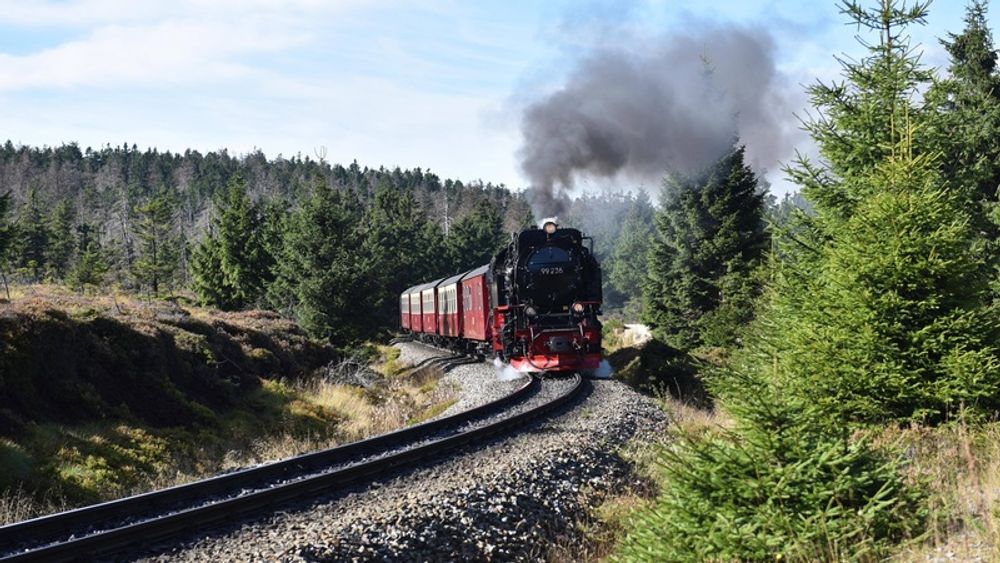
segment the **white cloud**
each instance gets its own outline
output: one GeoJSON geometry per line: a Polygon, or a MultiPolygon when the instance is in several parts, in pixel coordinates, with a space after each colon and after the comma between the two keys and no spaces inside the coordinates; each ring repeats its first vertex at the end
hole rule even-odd
{"type": "Polygon", "coordinates": [[[0,91],[47,88],[71,88],[85,86],[111,87],[132,84],[143,86],[198,82],[214,82],[246,75],[251,69],[244,55],[285,51],[314,40],[321,24],[368,0],[349,0],[332,3],[318,0],[193,0],[124,2],[109,0],[32,1],[0,0],[0,26],[47,30],[73,28],[73,38],[46,48],[23,54],[0,53],[0,91]]]}
{"type": "Polygon", "coordinates": [[[367,0],[338,0],[334,2],[318,0],[95,0],[0,0],[0,23],[24,26],[50,26],[70,28],[87,28],[97,25],[149,22],[180,16],[189,17],[208,17],[237,18],[242,14],[253,13],[270,13],[274,15],[283,13],[307,11],[333,12],[367,3],[367,0]]]}
{"type": "Polygon", "coordinates": [[[263,29],[253,23],[242,22],[223,26],[189,20],[169,20],[157,24],[124,26],[116,25],[99,28],[84,39],[65,43],[56,47],[21,56],[0,54],[0,90],[8,91],[28,88],[96,86],[109,87],[124,84],[167,84],[228,78],[245,74],[248,69],[233,59],[239,54],[285,48],[302,40],[286,32],[263,29]]]}

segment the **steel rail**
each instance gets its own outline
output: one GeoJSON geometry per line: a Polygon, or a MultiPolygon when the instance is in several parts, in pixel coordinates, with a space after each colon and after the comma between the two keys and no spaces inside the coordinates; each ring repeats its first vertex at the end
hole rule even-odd
{"type": "MultiPolygon", "coordinates": [[[[569,403],[581,392],[584,386],[582,377],[577,373],[572,388],[550,401],[494,423],[481,426],[392,454],[354,464],[343,468],[293,481],[242,496],[229,498],[215,503],[168,514],[164,516],[49,545],[9,556],[1,561],[67,561],[77,559],[89,559],[113,554],[138,544],[147,545],[175,535],[243,517],[294,499],[331,492],[337,488],[386,471],[458,448],[513,429],[569,403]]],[[[536,376],[531,381],[540,381],[536,376]]]]}
{"type": "Polygon", "coordinates": [[[466,423],[524,400],[541,384],[533,377],[513,392],[501,398],[451,416],[403,428],[395,431],[328,449],[219,475],[185,484],[0,526],[0,554],[4,554],[10,548],[30,541],[34,543],[63,537],[118,519],[135,517],[163,510],[184,503],[288,478],[304,473],[318,470],[363,456],[376,454],[435,433],[466,423]]]}

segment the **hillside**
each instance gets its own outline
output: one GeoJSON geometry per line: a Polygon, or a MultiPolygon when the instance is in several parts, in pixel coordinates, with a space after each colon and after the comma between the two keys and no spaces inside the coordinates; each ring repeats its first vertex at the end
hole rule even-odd
{"type": "Polygon", "coordinates": [[[0,520],[6,521],[55,508],[111,498],[139,490],[181,482],[230,467],[277,458],[395,428],[448,401],[447,390],[438,391],[432,381],[383,380],[374,387],[357,387],[337,367],[342,359],[332,347],[309,338],[296,324],[264,310],[228,313],[162,301],[142,300],[125,296],[81,297],[52,286],[16,287],[11,302],[0,301],[0,520]]]}

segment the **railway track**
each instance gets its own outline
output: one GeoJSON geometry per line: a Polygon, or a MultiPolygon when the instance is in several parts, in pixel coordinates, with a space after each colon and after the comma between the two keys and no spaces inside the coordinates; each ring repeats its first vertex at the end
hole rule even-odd
{"type": "MultiPolygon", "coordinates": [[[[567,404],[583,389],[583,379],[577,374],[569,390],[544,403],[492,422],[474,425],[480,420],[526,400],[541,388],[541,379],[534,377],[507,396],[458,414],[349,444],[170,488],[29,520],[0,527],[0,561],[55,561],[86,560],[107,556],[208,527],[235,521],[272,509],[281,503],[327,493],[396,468],[504,433],[567,404]]],[[[464,356],[424,364],[442,368],[466,363],[464,356]]]]}

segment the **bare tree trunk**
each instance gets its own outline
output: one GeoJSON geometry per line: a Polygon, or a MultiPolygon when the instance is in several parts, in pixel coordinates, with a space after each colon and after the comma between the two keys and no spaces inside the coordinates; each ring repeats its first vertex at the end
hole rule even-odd
{"type": "Polygon", "coordinates": [[[6,298],[9,302],[11,298],[10,294],[9,287],[5,273],[0,269],[0,278],[3,282],[6,294],[6,298]]]}

